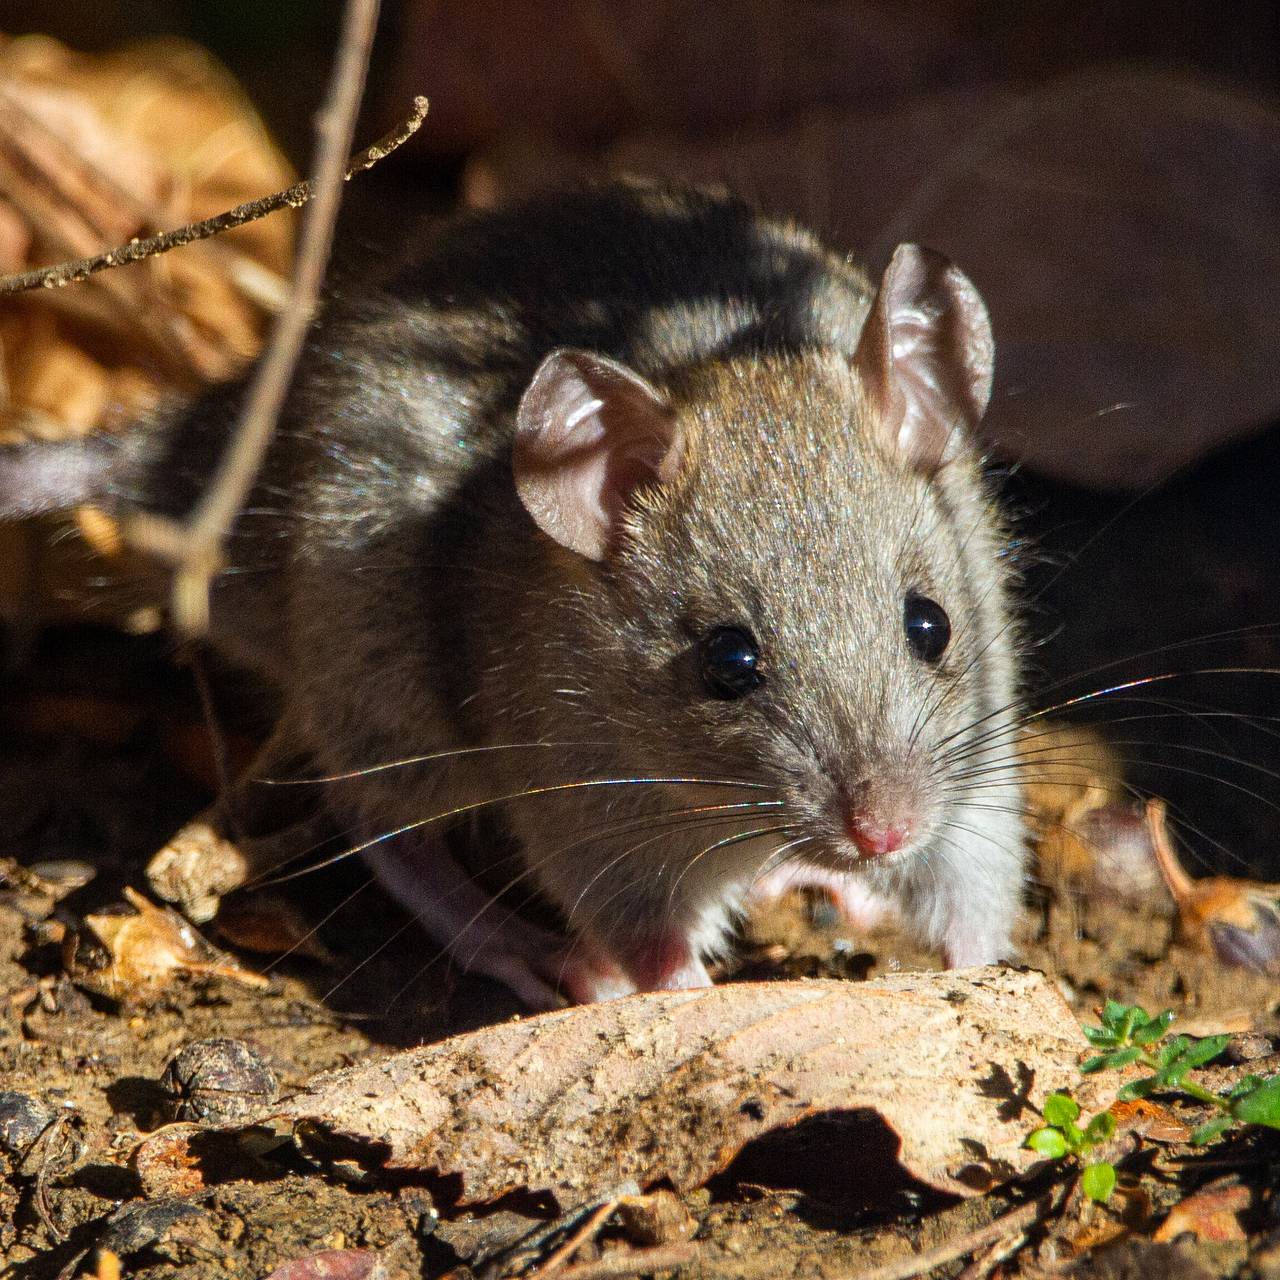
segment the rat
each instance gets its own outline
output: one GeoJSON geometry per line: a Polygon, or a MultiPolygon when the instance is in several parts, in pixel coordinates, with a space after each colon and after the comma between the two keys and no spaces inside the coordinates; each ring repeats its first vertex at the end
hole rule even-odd
{"type": "MultiPolygon", "coordinates": [[[[743,907],[795,884],[823,885],[850,916],[866,924],[889,911],[954,967],[1005,958],[1024,879],[1025,838],[1013,736],[1020,706],[1008,536],[987,486],[974,433],[990,397],[994,352],[988,313],[974,285],[941,254],[902,244],[877,285],[809,233],[723,193],[624,181],[534,197],[419,238],[380,283],[337,286],[314,327],[258,484],[234,529],[211,593],[211,643],[274,681],[283,702],[279,727],[248,779],[270,778],[301,755],[318,768],[327,798],[384,885],[463,966],[506,982],[530,1007],[705,985],[743,907]],[[532,890],[559,918],[554,928],[507,907],[497,890],[532,890]],[[464,856],[446,833],[482,815],[464,856]]],[[[31,446],[0,453],[0,516],[90,500],[117,512],[143,508],[182,516],[198,498],[234,422],[243,384],[220,388],[120,438],[83,447],[31,446]]]]}

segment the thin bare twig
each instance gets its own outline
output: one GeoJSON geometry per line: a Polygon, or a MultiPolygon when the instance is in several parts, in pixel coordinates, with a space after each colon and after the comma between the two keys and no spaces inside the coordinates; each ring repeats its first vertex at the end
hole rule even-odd
{"type": "Polygon", "coordinates": [[[594,1261],[577,1264],[558,1272],[556,1280],[615,1280],[619,1277],[627,1277],[674,1269],[694,1263],[698,1259],[699,1249],[695,1244],[685,1243],[673,1245],[663,1245],[635,1250],[613,1250],[594,1261]]]}
{"type": "Polygon", "coordinates": [[[125,524],[125,536],[135,546],[174,564],[173,623],[181,635],[196,636],[208,630],[210,581],[220,567],[224,540],[256,477],[280,413],[316,305],[329,253],[356,116],[362,96],[379,8],[379,0],[348,0],[339,47],[326,100],[316,119],[317,146],[311,179],[313,198],[304,216],[289,301],[275,322],[269,342],[249,386],[235,434],[215,474],[192,514],[183,523],[147,514],[132,516],[125,524]]]}
{"type": "Polygon", "coordinates": [[[533,1274],[536,1280],[549,1280],[554,1275],[561,1275],[569,1262],[585,1242],[594,1235],[604,1223],[618,1208],[623,1201],[632,1197],[620,1195],[611,1197],[595,1208],[567,1239],[533,1274]]]}
{"type": "MultiPolygon", "coordinates": [[[[297,183],[282,191],[243,203],[215,216],[104,251],[98,254],[0,277],[0,296],[42,288],[51,289],[82,281],[97,272],[153,257],[189,243],[204,240],[258,219],[286,207],[299,208],[312,199],[315,184],[309,179],[297,183]]],[[[426,97],[414,98],[411,114],[384,137],[350,158],[343,176],[346,181],[368,169],[395,150],[417,132],[426,117],[428,106],[426,97]]]]}

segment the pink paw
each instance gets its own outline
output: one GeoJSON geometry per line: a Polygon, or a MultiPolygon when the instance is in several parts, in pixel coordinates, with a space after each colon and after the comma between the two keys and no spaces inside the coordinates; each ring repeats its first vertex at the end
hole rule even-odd
{"type": "Polygon", "coordinates": [[[639,989],[648,991],[692,989],[711,985],[711,979],[703,963],[692,951],[687,938],[679,932],[669,931],[658,935],[631,958],[629,968],[634,975],[639,989]]]}
{"type": "Polygon", "coordinates": [[[607,954],[582,939],[564,939],[514,917],[490,933],[481,946],[471,950],[464,941],[449,948],[460,965],[469,972],[478,972],[504,983],[533,1011],[544,1011],[578,1003],[592,1003],[634,993],[637,986],[607,954]]]}

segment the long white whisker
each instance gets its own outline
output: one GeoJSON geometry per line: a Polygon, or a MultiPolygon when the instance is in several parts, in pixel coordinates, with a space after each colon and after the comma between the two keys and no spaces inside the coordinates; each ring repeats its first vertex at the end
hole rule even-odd
{"type": "Polygon", "coordinates": [[[323,861],[298,870],[255,882],[255,887],[274,886],[336,864],[346,858],[357,855],[386,841],[417,830],[492,806],[532,797],[599,787],[638,785],[718,785],[768,790],[765,784],[737,783],[732,781],[682,777],[653,777],[649,778],[620,778],[585,780],[540,786],[465,804],[423,819],[419,819],[371,838],[323,861]]]}

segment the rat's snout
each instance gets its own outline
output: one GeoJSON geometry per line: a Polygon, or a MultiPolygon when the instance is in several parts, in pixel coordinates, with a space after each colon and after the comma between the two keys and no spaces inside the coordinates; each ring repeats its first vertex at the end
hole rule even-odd
{"type": "Polygon", "coordinates": [[[896,852],[911,842],[918,828],[919,802],[907,786],[883,780],[866,780],[840,795],[840,815],[845,833],[863,857],[872,858],[896,852]]]}

